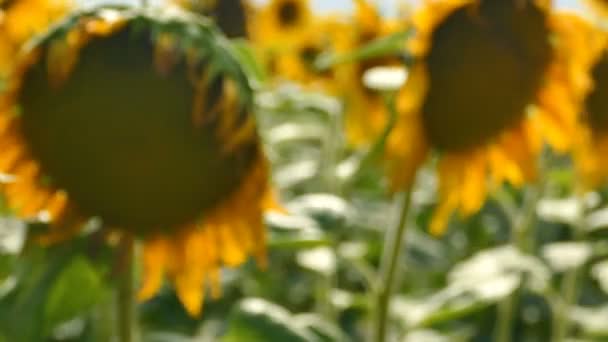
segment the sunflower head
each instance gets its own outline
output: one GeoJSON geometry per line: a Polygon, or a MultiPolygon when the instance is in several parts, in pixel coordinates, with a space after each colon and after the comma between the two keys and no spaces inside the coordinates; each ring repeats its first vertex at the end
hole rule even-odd
{"type": "MultiPolygon", "coordinates": [[[[397,56],[381,56],[337,65],[335,73],[337,77],[339,92],[345,99],[346,113],[345,122],[347,137],[350,143],[354,145],[363,145],[368,144],[375,140],[385,127],[388,116],[386,109],[386,104],[381,94],[366,87],[363,82],[363,75],[372,68],[382,66],[402,65],[402,60],[397,56]]],[[[343,30],[334,37],[336,51],[341,54],[350,54],[362,48],[373,41],[404,30],[408,27],[409,23],[405,20],[399,21],[383,18],[376,7],[369,0],[357,0],[356,5],[356,10],[352,19],[352,26],[347,30],[343,30]]]]}
{"type": "Polygon", "coordinates": [[[265,7],[259,10],[255,17],[250,23],[249,29],[256,44],[264,48],[275,49],[279,49],[294,45],[294,39],[297,40],[302,32],[311,22],[312,15],[309,5],[308,0],[272,0],[265,7]]]}
{"type": "Polygon", "coordinates": [[[9,82],[9,90],[0,98],[1,143],[6,149],[0,164],[1,172],[15,175],[15,181],[3,189],[11,207],[24,217],[39,217],[44,213],[60,232],[66,224],[66,217],[98,217],[108,226],[141,236],[147,245],[154,244],[155,258],[160,258],[157,245],[162,245],[166,258],[144,265],[147,275],[143,297],[147,298],[157,291],[165,269],[175,282],[180,297],[191,313],[199,313],[202,297],[201,284],[215,275],[222,264],[237,265],[250,253],[261,255],[263,247],[261,219],[262,201],[266,193],[266,169],[250,109],[252,104],[252,92],[227,42],[215,28],[201,18],[178,12],[168,14],[136,9],[98,9],[74,15],[35,42],[9,82]]]}
{"type": "Polygon", "coordinates": [[[542,82],[551,58],[551,48],[549,40],[549,30],[544,9],[532,1],[508,1],[487,0],[460,6],[443,18],[431,31],[429,47],[424,60],[428,75],[428,91],[421,110],[425,133],[434,146],[442,150],[462,150],[488,142],[500,132],[521,121],[525,115],[527,105],[532,102],[542,82]]]}
{"type": "Polygon", "coordinates": [[[586,119],[594,135],[598,136],[603,135],[608,133],[608,102],[605,95],[608,93],[608,54],[605,50],[592,70],[592,78],[594,82],[593,89],[585,100],[586,115],[586,119]]]}
{"type": "Polygon", "coordinates": [[[249,13],[251,10],[248,2],[244,0],[193,0],[172,0],[176,5],[182,8],[202,14],[211,17],[226,36],[231,37],[243,37],[247,36],[247,21],[249,13]]]}
{"type": "Polygon", "coordinates": [[[273,11],[274,11],[275,19],[280,29],[288,29],[292,27],[297,26],[304,17],[304,13],[306,9],[301,1],[293,0],[283,0],[281,1],[277,1],[271,6],[274,6],[273,11]]]}
{"type": "Polygon", "coordinates": [[[608,16],[608,1],[606,0],[585,0],[584,2],[593,10],[598,14],[603,17],[604,17],[608,16]]]}
{"type": "Polygon", "coordinates": [[[488,191],[504,182],[519,186],[535,179],[537,172],[537,159],[544,141],[565,151],[569,146],[563,138],[575,128],[577,95],[571,94],[572,85],[584,86],[585,80],[579,62],[572,63],[585,53],[570,54],[560,30],[570,31],[570,22],[557,20],[547,1],[535,0],[514,1],[494,0],[451,0],[439,2],[428,2],[427,6],[414,16],[415,38],[409,42],[409,48],[415,59],[407,82],[399,94],[398,105],[399,119],[387,142],[387,157],[394,190],[411,186],[417,169],[424,161],[430,150],[438,151],[439,203],[430,226],[431,232],[439,234],[444,231],[448,220],[455,210],[465,217],[475,213],[483,206],[488,191]]]}
{"type": "Polygon", "coordinates": [[[305,27],[293,40],[291,44],[275,54],[274,58],[275,70],[275,74],[286,79],[299,82],[306,86],[310,86],[314,88],[320,88],[326,91],[332,92],[335,90],[334,73],[334,69],[319,70],[315,64],[318,58],[323,54],[334,49],[335,37],[342,32],[344,25],[333,17],[325,17],[317,18],[314,26],[305,27]]]}
{"type": "Polygon", "coordinates": [[[584,111],[583,122],[581,126],[580,134],[583,138],[576,155],[578,167],[584,178],[583,186],[584,185],[590,188],[598,186],[605,181],[608,175],[608,164],[605,160],[606,153],[608,152],[608,102],[605,97],[608,92],[608,54],[605,49],[599,56],[595,64],[591,69],[591,74],[593,85],[586,98],[584,104],[584,111]]]}

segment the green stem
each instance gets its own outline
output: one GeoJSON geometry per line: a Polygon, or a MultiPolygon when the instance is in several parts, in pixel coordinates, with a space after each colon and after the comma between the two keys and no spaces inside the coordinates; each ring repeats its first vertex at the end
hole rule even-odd
{"type": "Polygon", "coordinates": [[[118,281],[117,306],[117,323],[119,342],[130,342],[135,341],[134,326],[135,317],[134,282],[134,239],[131,237],[124,237],[121,241],[119,246],[120,270],[118,281]]]}
{"type": "Polygon", "coordinates": [[[395,226],[388,230],[386,234],[385,246],[381,262],[381,282],[379,286],[377,294],[375,332],[374,340],[377,342],[384,342],[386,338],[389,311],[390,307],[390,299],[395,285],[396,267],[401,255],[403,247],[408,215],[411,205],[412,193],[411,189],[408,189],[402,203],[400,216],[395,226]]]}
{"type": "Polygon", "coordinates": [[[384,101],[389,114],[387,120],[387,122],[383,130],[378,137],[365,153],[365,154],[359,162],[357,169],[353,173],[344,183],[343,186],[347,188],[361,177],[365,170],[369,168],[373,164],[378,161],[385,149],[386,143],[397,121],[398,115],[396,105],[396,92],[388,92],[384,94],[384,101]]]}
{"type": "Polygon", "coordinates": [[[558,301],[558,303],[553,305],[553,313],[554,317],[552,325],[552,341],[557,342],[562,342],[566,340],[570,327],[570,321],[569,316],[570,308],[576,301],[578,294],[578,288],[579,268],[569,270],[564,276],[562,287],[562,291],[563,301],[558,301]]]}
{"type": "Polygon", "coordinates": [[[336,180],[336,167],[341,149],[342,148],[338,132],[341,130],[341,118],[339,114],[340,113],[329,113],[329,122],[330,128],[327,134],[324,138],[322,149],[322,159],[321,164],[323,179],[323,189],[333,194],[340,194],[341,190],[341,185],[336,180]]]}
{"type": "MultiPolygon", "coordinates": [[[[512,227],[511,243],[522,253],[528,254],[532,252],[534,248],[534,232],[532,228],[535,218],[536,207],[541,194],[540,187],[537,185],[529,188],[525,193],[524,203],[520,212],[516,217],[511,217],[512,227]]],[[[498,318],[494,341],[499,342],[509,342],[513,341],[512,335],[514,314],[515,309],[519,299],[519,290],[515,292],[498,304],[498,318]]]]}
{"type": "MultiPolygon", "coordinates": [[[[565,341],[569,332],[571,323],[569,318],[570,308],[577,302],[579,291],[579,279],[581,271],[581,267],[576,267],[567,271],[564,275],[561,288],[562,300],[557,300],[552,306],[553,315],[552,330],[552,341],[559,342],[565,341]]],[[[574,239],[577,240],[584,238],[585,224],[584,215],[581,216],[573,227],[574,239]]],[[[583,199],[578,197],[580,207],[584,205],[583,199]]]]}
{"type": "Polygon", "coordinates": [[[497,329],[495,333],[495,341],[500,342],[512,342],[512,337],[513,313],[514,309],[517,299],[515,293],[498,304],[498,322],[497,329]]]}

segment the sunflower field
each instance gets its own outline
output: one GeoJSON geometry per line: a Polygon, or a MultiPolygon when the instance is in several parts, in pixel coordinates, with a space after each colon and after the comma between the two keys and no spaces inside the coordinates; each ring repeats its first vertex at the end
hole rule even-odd
{"type": "Polygon", "coordinates": [[[76,341],[95,342],[309,342],[608,341],[608,0],[0,0],[0,342],[76,341]]]}

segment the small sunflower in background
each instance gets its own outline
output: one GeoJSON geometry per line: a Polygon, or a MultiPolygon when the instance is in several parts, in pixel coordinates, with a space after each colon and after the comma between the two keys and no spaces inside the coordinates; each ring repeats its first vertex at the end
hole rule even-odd
{"type": "Polygon", "coordinates": [[[250,21],[250,31],[253,42],[263,47],[271,49],[282,49],[292,44],[294,39],[300,36],[302,30],[314,24],[310,6],[308,0],[270,0],[270,2],[262,8],[258,9],[255,15],[255,19],[250,21]]]}
{"type": "Polygon", "coordinates": [[[247,28],[248,24],[247,21],[251,10],[249,2],[245,0],[173,0],[180,7],[212,18],[226,36],[231,38],[244,37],[248,36],[247,28]]]}
{"type": "Polygon", "coordinates": [[[315,18],[315,24],[302,29],[301,33],[295,38],[291,46],[285,48],[282,52],[275,55],[274,66],[275,75],[287,80],[292,81],[313,89],[324,91],[332,94],[336,93],[335,74],[333,68],[325,70],[321,70],[317,68],[316,63],[319,57],[324,53],[329,53],[335,50],[335,43],[339,38],[347,29],[346,23],[333,16],[315,18]]]}
{"type": "Polygon", "coordinates": [[[585,0],[584,2],[593,10],[597,13],[602,16],[608,16],[608,1],[606,0],[585,0]]]}
{"type": "MultiPolygon", "coordinates": [[[[385,128],[388,120],[388,115],[385,101],[379,93],[366,87],[363,81],[363,75],[372,68],[382,66],[399,66],[403,64],[398,56],[387,56],[368,59],[350,63],[345,63],[335,66],[338,91],[345,101],[345,124],[348,140],[354,145],[364,145],[374,141],[385,128]]],[[[383,18],[375,7],[366,0],[357,0],[355,12],[351,29],[338,35],[335,44],[337,53],[342,54],[352,53],[375,40],[405,30],[407,21],[403,20],[394,20],[383,18]]]]}
{"type": "Polygon", "coordinates": [[[577,115],[577,108],[570,105],[570,69],[577,61],[567,57],[568,65],[561,65],[565,58],[557,58],[557,50],[568,51],[556,35],[556,18],[551,14],[549,1],[466,0],[462,1],[431,1],[413,18],[417,35],[411,43],[410,50],[417,60],[411,70],[409,80],[400,92],[398,101],[399,119],[388,140],[386,150],[390,175],[395,190],[410,187],[417,169],[432,150],[438,154],[439,202],[430,225],[430,231],[436,235],[444,232],[449,218],[456,209],[465,216],[473,214],[483,206],[490,186],[496,186],[506,181],[517,187],[535,179],[537,161],[542,145],[546,142],[560,152],[569,150],[577,115]]]}
{"type": "Polygon", "coordinates": [[[174,285],[178,296],[189,313],[197,316],[201,311],[206,285],[218,294],[220,267],[240,265],[252,254],[261,263],[265,263],[265,242],[262,212],[269,202],[268,171],[251,112],[252,92],[226,41],[217,30],[198,17],[181,12],[161,13],[138,9],[101,9],[76,14],[36,41],[30,48],[9,80],[8,89],[0,99],[0,143],[3,147],[0,157],[0,172],[14,176],[14,180],[1,188],[9,205],[20,217],[50,222],[51,233],[45,237],[47,243],[66,238],[78,231],[87,218],[99,217],[107,229],[123,236],[134,236],[143,239],[141,300],[151,298],[160,288],[166,275],[174,285]]]}
{"type": "Polygon", "coordinates": [[[11,0],[0,3],[0,72],[5,76],[10,68],[21,45],[34,35],[43,31],[54,21],[67,14],[70,9],[73,8],[73,3],[69,0],[11,0]]]}

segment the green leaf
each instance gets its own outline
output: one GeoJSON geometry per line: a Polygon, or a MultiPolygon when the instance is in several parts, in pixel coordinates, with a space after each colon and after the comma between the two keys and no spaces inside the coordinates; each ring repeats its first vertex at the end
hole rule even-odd
{"type": "Polygon", "coordinates": [[[542,251],[542,255],[552,269],[556,272],[564,272],[578,268],[587,263],[592,256],[593,250],[591,244],[584,242],[556,242],[543,246],[542,251]]]}
{"type": "Polygon", "coordinates": [[[100,277],[89,262],[83,256],[76,256],[70,263],[61,273],[52,287],[49,292],[44,311],[45,322],[46,328],[51,328],[55,325],[74,318],[92,308],[99,298],[99,296],[102,292],[102,285],[100,277]]]}
{"type": "Polygon", "coordinates": [[[342,198],[331,194],[319,193],[315,194],[307,194],[296,198],[288,203],[287,207],[289,211],[295,213],[311,217],[317,220],[323,227],[332,228],[343,224],[350,220],[353,215],[353,211],[349,203],[342,198]]]}
{"type": "Polygon", "coordinates": [[[74,252],[72,248],[59,248],[47,250],[33,248],[21,257],[14,273],[17,282],[14,290],[2,298],[0,302],[0,330],[9,341],[39,341],[43,339],[45,322],[43,310],[50,290],[59,275],[69,263],[74,252]]]}
{"type": "Polygon", "coordinates": [[[295,316],[294,320],[297,325],[310,331],[322,342],[330,342],[347,341],[348,339],[344,333],[340,329],[337,325],[324,319],[318,315],[307,313],[295,316]]]}
{"type": "Polygon", "coordinates": [[[282,342],[286,341],[295,342],[315,342],[320,341],[315,335],[306,329],[296,324],[291,313],[282,307],[258,298],[248,298],[239,303],[230,316],[228,331],[226,335],[222,337],[222,342],[238,342],[242,341],[253,342],[282,342]]]}
{"type": "Polygon", "coordinates": [[[542,199],[537,206],[537,213],[540,218],[549,222],[562,223],[573,225],[581,219],[584,209],[582,201],[575,197],[569,197],[571,198],[559,199],[542,199]]]}
{"type": "Polygon", "coordinates": [[[241,66],[255,86],[255,84],[263,83],[267,78],[266,73],[262,66],[258,63],[253,51],[250,45],[247,41],[241,39],[237,39],[232,41],[234,56],[239,62],[241,66]]]}
{"type": "Polygon", "coordinates": [[[325,70],[337,64],[352,62],[385,56],[398,54],[404,52],[405,43],[412,35],[412,29],[395,33],[387,36],[381,37],[371,42],[352,52],[344,54],[329,54],[321,55],[316,62],[316,67],[320,70],[325,70]]]}
{"type": "Polygon", "coordinates": [[[332,249],[328,247],[316,247],[318,248],[309,249],[298,252],[296,259],[299,265],[304,268],[328,277],[336,273],[337,264],[336,255],[332,249]]]}

